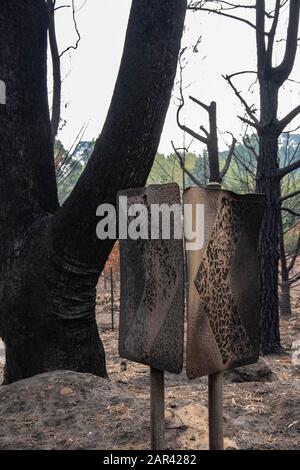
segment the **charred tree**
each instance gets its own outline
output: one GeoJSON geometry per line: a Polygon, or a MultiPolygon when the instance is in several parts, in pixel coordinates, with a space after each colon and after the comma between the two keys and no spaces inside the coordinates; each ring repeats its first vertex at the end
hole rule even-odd
{"type": "MultiPolygon", "coordinates": [[[[217,183],[221,184],[224,177],[225,177],[230,166],[231,161],[234,154],[236,143],[237,141],[232,134],[232,142],[227,155],[225,163],[221,171],[220,168],[220,164],[218,140],[217,125],[217,104],[213,101],[208,105],[191,96],[188,98],[205,110],[208,114],[209,122],[209,126],[208,131],[203,125],[199,127],[203,134],[200,134],[184,124],[181,123],[180,118],[180,112],[184,106],[184,99],[181,85],[180,89],[181,95],[181,101],[177,111],[177,123],[181,130],[200,142],[205,144],[207,151],[209,171],[209,183],[217,183]]],[[[201,186],[201,183],[185,168],[184,159],[180,151],[185,149],[176,148],[173,142],[172,143],[173,149],[183,170],[197,186],[201,186]]]]}
{"type": "Polygon", "coordinates": [[[0,334],[6,345],[5,384],[49,370],[66,369],[106,376],[105,356],[95,320],[95,298],[97,281],[113,245],[113,240],[100,241],[96,235],[96,209],[100,203],[116,204],[117,190],[144,185],[154,160],[171,94],[175,74],[186,7],[185,0],[133,0],[120,68],[112,100],[104,127],[85,170],[73,191],[61,208],[58,204],[53,157],[52,136],[47,97],[47,31],[49,24],[48,10],[45,0],[2,0],[0,14],[0,77],[7,85],[6,106],[0,106],[0,228],[2,241],[0,251],[0,334]]]}
{"type": "Polygon", "coordinates": [[[291,113],[282,119],[278,120],[278,95],[280,89],[292,71],[296,55],[298,35],[300,0],[289,0],[289,21],[287,33],[285,54],[281,64],[275,67],[272,65],[274,41],[281,7],[281,1],[277,0],[271,29],[268,36],[267,46],[265,39],[265,1],[257,1],[256,12],[256,29],[258,78],[260,86],[260,121],[257,127],[259,139],[259,156],[257,166],[256,187],[257,191],[266,194],[267,208],[263,220],[260,237],[259,250],[260,273],[261,279],[261,312],[262,330],[261,345],[263,353],[267,354],[281,351],[280,338],[278,302],[278,273],[280,214],[280,179],[287,169],[279,170],[278,165],[278,138],[285,128],[300,111],[300,107],[295,108],[291,113]]]}

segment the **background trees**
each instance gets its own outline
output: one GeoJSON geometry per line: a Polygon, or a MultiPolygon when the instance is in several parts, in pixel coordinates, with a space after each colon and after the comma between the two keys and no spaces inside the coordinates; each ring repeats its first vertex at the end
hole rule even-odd
{"type": "Polygon", "coordinates": [[[245,5],[235,2],[202,0],[190,2],[188,8],[194,11],[206,11],[239,21],[244,23],[255,31],[256,39],[257,69],[253,71],[240,71],[224,77],[244,107],[245,115],[239,118],[258,133],[258,149],[256,173],[256,191],[266,195],[267,205],[262,225],[259,246],[260,280],[261,286],[261,324],[262,328],[261,347],[264,353],[280,352],[280,341],[278,303],[278,271],[279,249],[280,206],[280,181],[290,172],[300,167],[300,159],[283,168],[279,169],[278,156],[278,139],[281,134],[291,122],[300,112],[300,104],[279,120],[278,114],[278,99],[280,90],[291,74],[296,57],[298,37],[300,4],[299,0],[282,1],[276,0],[269,11],[266,7],[265,0],[258,0],[254,3],[245,5]],[[258,116],[254,106],[248,104],[234,82],[237,76],[248,74],[256,74],[259,85],[260,108],[258,116]],[[286,43],[283,58],[278,64],[274,65],[275,61],[274,49],[277,32],[282,10],[288,4],[289,9],[288,18],[288,25],[285,39],[286,43]],[[248,11],[256,12],[253,20],[240,14],[248,11]]]}

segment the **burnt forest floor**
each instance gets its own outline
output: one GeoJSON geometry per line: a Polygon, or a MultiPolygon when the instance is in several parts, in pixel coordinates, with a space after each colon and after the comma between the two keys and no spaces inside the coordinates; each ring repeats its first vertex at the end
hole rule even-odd
{"type": "MultiPolygon", "coordinates": [[[[106,352],[109,381],[87,374],[78,374],[71,372],[55,372],[44,374],[0,388],[0,449],[116,449],[125,450],[150,449],[149,368],[120,358],[118,354],[118,323],[119,297],[118,282],[115,282],[115,331],[111,332],[111,306],[109,284],[105,291],[102,279],[97,296],[97,321],[106,352]]],[[[281,335],[284,354],[265,356],[257,364],[226,373],[224,391],[224,429],[226,449],[300,449],[300,367],[297,363],[296,350],[300,350],[300,298],[293,297],[293,317],[281,320],[281,335]]],[[[208,449],[207,410],[207,378],[188,381],[184,372],[178,376],[166,373],[166,447],[173,450],[196,449],[208,449]]],[[[3,369],[3,359],[0,353],[0,376],[3,369]]]]}
{"type": "MultiPolygon", "coordinates": [[[[300,350],[300,298],[293,297],[293,316],[286,319],[281,318],[281,341],[285,353],[281,355],[269,355],[260,360],[258,364],[225,374],[224,397],[224,423],[225,445],[226,449],[300,449],[300,366],[295,359],[296,353],[295,348],[300,350]]],[[[110,292],[99,288],[98,297],[97,318],[100,332],[106,352],[108,372],[111,381],[120,384],[127,396],[133,399],[132,404],[140,399],[145,400],[145,407],[125,407],[119,411],[124,415],[124,421],[139,423],[140,433],[133,437],[129,430],[128,443],[123,441],[119,448],[143,449],[149,438],[149,368],[120,358],[118,354],[118,331],[111,332],[111,313],[110,292]]],[[[168,449],[205,449],[208,445],[207,422],[207,377],[189,381],[184,372],[180,376],[166,373],[166,440],[168,449]]],[[[115,295],[115,323],[118,327],[119,297],[115,295]]]]}

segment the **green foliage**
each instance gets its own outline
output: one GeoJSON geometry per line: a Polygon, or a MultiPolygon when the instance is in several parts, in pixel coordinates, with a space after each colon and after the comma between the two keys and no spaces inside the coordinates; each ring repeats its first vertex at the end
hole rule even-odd
{"type": "MultiPolygon", "coordinates": [[[[147,184],[163,184],[171,182],[176,182],[182,190],[183,184],[183,172],[180,166],[180,164],[175,154],[172,154],[167,156],[158,153],[155,158],[154,163],[152,169],[148,178],[147,184]]],[[[192,153],[187,153],[185,159],[185,167],[193,174],[195,174],[194,168],[198,160],[198,156],[192,153]]],[[[187,187],[193,185],[189,177],[185,175],[185,186],[187,187]]]]}
{"type": "MultiPolygon", "coordinates": [[[[64,152],[62,157],[59,158],[56,167],[56,171],[59,199],[60,203],[64,202],[77,182],[89,159],[94,147],[95,143],[94,141],[79,141],[75,147],[74,151],[70,152],[64,152]]],[[[60,149],[59,143],[56,143],[56,148],[60,149]]]]}

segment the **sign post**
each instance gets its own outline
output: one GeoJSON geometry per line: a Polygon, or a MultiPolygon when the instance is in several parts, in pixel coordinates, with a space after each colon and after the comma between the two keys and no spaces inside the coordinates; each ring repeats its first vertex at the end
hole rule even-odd
{"type": "Polygon", "coordinates": [[[151,426],[151,450],[164,450],[164,444],[165,424],[164,419],[165,415],[164,404],[164,372],[156,369],[150,366],[150,377],[151,383],[150,396],[151,406],[150,414],[151,426]]]}
{"type": "Polygon", "coordinates": [[[209,450],[224,450],[223,427],[223,371],[215,374],[210,374],[208,377],[208,405],[209,427],[209,450]]]}

